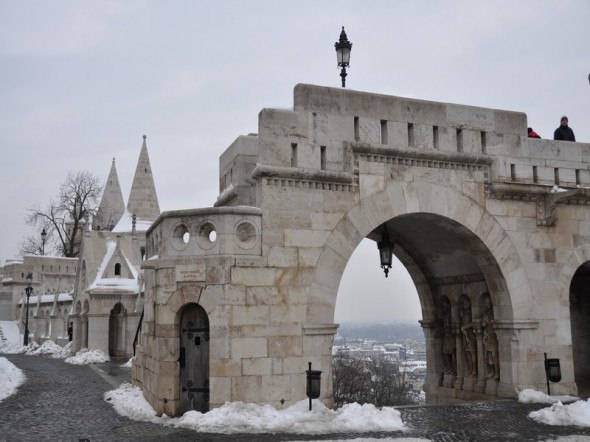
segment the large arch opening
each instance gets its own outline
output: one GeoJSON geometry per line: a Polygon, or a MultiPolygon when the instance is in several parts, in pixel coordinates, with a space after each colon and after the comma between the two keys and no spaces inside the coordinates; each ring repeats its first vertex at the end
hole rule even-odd
{"type": "Polygon", "coordinates": [[[340,284],[335,311],[335,322],[340,324],[333,345],[333,393],[335,406],[339,407],[349,402],[371,403],[378,407],[400,405],[413,405],[423,403],[422,387],[426,368],[424,335],[419,322],[422,317],[420,304],[415,287],[409,274],[401,262],[394,256],[387,278],[380,266],[379,252],[374,241],[365,238],[355,250],[348,262],[340,284]]]}
{"type": "Polygon", "coordinates": [[[579,266],[571,280],[569,297],[570,305],[570,314],[572,341],[574,372],[575,381],[578,387],[578,394],[582,396],[587,396],[590,392],[590,281],[590,260],[579,266]]]}
{"type": "MultiPolygon", "coordinates": [[[[510,300],[506,284],[495,258],[482,239],[470,229],[451,218],[433,213],[418,212],[398,215],[374,227],[365,237],[375,242],[380,241],[385,228],[395,244],[394,253],[407,270],[413,281],[420,302],[426,353],[426,378],[424,384],[427,403],[452,403],[457,401],[482,399],[497,395],[501,382],[511,383],[508,366],[510,359],[507,342],[502,345],[497,333],[497,319],[511,319],[510,300]],[[503,373],[502,365],[506,366],[503,373]]],[[[368,291],[372,282],[363,280],[368,291]]]]}

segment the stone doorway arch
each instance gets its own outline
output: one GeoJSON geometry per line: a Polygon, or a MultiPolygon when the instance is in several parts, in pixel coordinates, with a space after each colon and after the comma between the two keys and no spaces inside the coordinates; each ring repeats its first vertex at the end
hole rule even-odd
{"type": "Polygon", "coordinates": [[[209,363],[210,333],[208,316],[203,307],[197,304],[191,303],[182,309],[179,328],[180,350],[179,364],[180,368],[180,413],[195,410],[205,414],[209,409],[210,394],[209,363]]]}
{"type": "Polygon", "coordinates": [[[113,309],[111,310],[109,318],[109,356],[116,358],[126,356],[126,326],[127,312],[121,303],[116,303],[113,309]]]}

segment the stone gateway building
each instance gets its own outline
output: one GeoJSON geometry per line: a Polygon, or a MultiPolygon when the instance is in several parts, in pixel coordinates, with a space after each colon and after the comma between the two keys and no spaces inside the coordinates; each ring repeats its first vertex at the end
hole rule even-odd
{"type": "Polygon", "coordinates": [[[576,394],[590,376],[588,277],[590,273],[589,144],[527,139],[527,117],[522,113],[410,99],[307,85],[296,85],[292,110],[262,109],[257,133],[239,137],[220,157],[220,194],[214,207],[162,213],[147,232],[146,245],[144,314],[132,372],[133,380],[159,414],[178,415],[192,408],[203,412],[229,401],[268,403],[280,409],[306,397],[305,371],[309,362],[322,373],[321,401],[332,405],[332,341],[338,326],[333,321],[341,276],[352,253],[365,237],[379,242],[386,234],[394,243],[394,253],[410,273],[420,298],[427,351],[427,375],[424,387],[429,403],[514,396],[523,388],[545,389],[544,353],[561,361],[562,380],[551,389],[558,394],[576,394]]]}

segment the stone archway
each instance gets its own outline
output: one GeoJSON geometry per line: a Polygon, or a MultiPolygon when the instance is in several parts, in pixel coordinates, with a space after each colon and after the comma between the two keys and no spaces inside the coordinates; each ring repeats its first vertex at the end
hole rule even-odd
{"type": "Polygon", "coordinates": [[[121,303],[117,303],[111,311],[109,318],[109,356],[117,358],[118,357],[125,357],[127,354],[125,342],[126,342],[126,322],[127,312],[121,303]]]}
{"type": "MultiPolygon", "coordinates": [[[[417,182],[402,186],[398,182],[383,191],[365,197],[342,218],[328,238],[318,261],[310,293],[307,314],[308,324],[332,324],[340,279],[353,250],[366,237],[378,241],[384,225],[397,245],[394,252],[406,267],[416,286],[423,314],[422,324],[427,342],[427,376],[425,387],[430,402],[449,401],[448,397],[472,400],[482,394],[508,396],[515,396],[514,381],[509,367],[511,363],[510,342],[513,338],[510,328],[504,325],[513,319],[513,307],[507,285],[519,275],[519,257],[508,236],[490,214],[477,202],[450,188],[431,183],[417,182]],[[496,321],[494,326],[502,349],[499,356],[502,376],[498,379],[487,380],[484,373],[478,373],[479,360],[463,348],[466,344],[461,326],[461,306],[466,296],[469,302],[472,344],[471,351],[479,353],[480,361],[484,360],[481,298],[482,293],[489,293],[496,321]],[[452,334],[456,340],[458,371],[451,376],[445,376],[444,333],[442,316],[437,307],[442,296],[448,297],[452,306],[452,334]]],[[[530,299],[530,293],[524,285],[522,291],[530,299]]]]}

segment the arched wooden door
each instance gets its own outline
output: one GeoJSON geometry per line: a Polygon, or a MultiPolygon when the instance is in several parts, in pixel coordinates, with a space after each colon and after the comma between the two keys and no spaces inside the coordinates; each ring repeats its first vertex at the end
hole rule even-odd
{"type": "Polygon", "coordinates": [[[117,303],[111,311],[109,319],[109,356],[114,357],[122,357],[126,356],[125,339],[125,319],[126,313],[121,303],[117,303]]]}
{"type": "Polygon", "coordinates": [[[197,304],[191,304],[185,308],[182,314],[180,324],[180,410],[182,414],[193,409],[203,413],[209,411],[209,322],[205,310],[197,304]]]}

